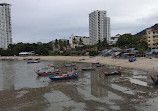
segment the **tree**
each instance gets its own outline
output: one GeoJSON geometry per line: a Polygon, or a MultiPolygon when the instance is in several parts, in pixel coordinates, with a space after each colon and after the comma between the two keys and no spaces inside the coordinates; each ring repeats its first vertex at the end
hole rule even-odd
{"type": "Polygon", "coordinates": [[[73,38],[73,44],[77,44],[76,38],[73,38]]]}
{"type": "Polygon", "coordinates": [[[60,51],[63,51],[63,41],[60,39],[59,41],[60,51]]]}
{"type": "Polygon", "coordinates": [[[148,47],[148,46],[147,42],[142,40],[138,40],[140,41],[137,41],[137,49],[138,49],[140,54],[143,56],[145,50],[146,51],[148,47]]]}
{"type": "Polygon", "coordinates": [[[107,43],[107,39],[105,37],[104,40],[102,42],[102,47],[106,48],[110,45],[107,43]]]}
{"type": "Polygon", "coordinates": [[[84,45],[83,42],[83,41],[80,37],[79,41],[79,45],[84,45]]]}
{"type": "Polygon", "coordinates": [[[58,45],[58,40],[56,39],[54,44],[55,48],[59,48],[58,47],[59,43],[58,45]]]}
{"type": "Polygon", "coordinates": [[[90,56],[94,56],[99,54],[98,51],[93,50],[92,49],[89,53],[90,56]]]}
{"type": "Polygon", "coordinates": [[[124,34],[120,36],[116,44],[118,47],[125,48],[126,47],[127,48],[136,47],[137,45],[137,41],[141,39],[138,37],[134,37],[133,35],[129,34],[124,34]]]}

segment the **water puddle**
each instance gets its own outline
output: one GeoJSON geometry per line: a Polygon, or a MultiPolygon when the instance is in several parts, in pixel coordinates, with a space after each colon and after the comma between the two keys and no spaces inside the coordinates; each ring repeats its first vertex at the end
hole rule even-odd
{"type": "Polygon", "coordinates": [[[133,75],[145,74],[145,72],[144,71],[136,70],[129,70],[132,71],[133,75]]]}
{"type": "Polygon", "coordinates": [[[115,84],[111,84],[111,86],[112,88],[122,92],[128,94],[134,95],[135,94],[134,91],[129,88],[123,87],[115,84]]]}
{"type": "Polygon", "coordinates": [[[130,78],[130,82],[134,84],[137,84],[143,86],[149,86],[146,84],[148,83],[137,79],[130,78]]]}
{"type": "Polygon", "coordinates": [[[142,79],[147,79],[147,76],[144,76],[140,75],[138,76],[133,76],[133,78],[142,79]]]}

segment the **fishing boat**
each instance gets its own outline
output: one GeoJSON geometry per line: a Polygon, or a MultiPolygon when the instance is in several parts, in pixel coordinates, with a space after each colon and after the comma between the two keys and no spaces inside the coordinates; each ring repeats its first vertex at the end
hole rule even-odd
{"type": "Polygon", "coordinates": [[[105,66],[104,64],[97,64],[96,67],[100,67],[105,66]]]}
{"type": "Polygon", "coordinates": [[[95,63],[91,63],[94,64],[99,64],[99,62],[93,62],[95,63]]]}
{"type": "Polygon", "coordinates": [[[65,65],[65,67],[73,67],[77,65],[75,64],[69,64],[65,65]]]}
{"type": "Polygon", "coordinates": [[[40,63],[40,59],[34,59],[36,60],[30,59],[29,60],[28,58],[27,63],[40,63]]]}
{"type": "Polygon", "coordinates": [[[129,58],[129,62],[132,62],[136,61],[136,58],[129,58]]]}
{"type": "Polygon", "coordinates": [[[55,74],[59,74],[61,71],[60,70],[56,71],[50,71],[46,72],[48,71],[44,72],[40,72],[40,70],[34,70],[36,74],[38,74],[40,76],[46,76],[55,74]]]}
{"type": "Polygon", "coordinates": [[[87,71],[96,70],[96,69],[92,67],[88,67],[86,68],[82,68],[83,71],[87,71]]]}
{"type": "Polygon", "coordinates": [[[56,69],[48,64],[48,67],[45,67],[39,70],[34,70],[34,72],[40,76],[46,76],[50,75],[59,74],[61,71],[57,69],[58,70],[54,70],[56,69]]]}
{"type": "Polygon", "coordinates": [[[70,79],[74,79],[78,78],[78,77],[77,73],[72,72],[68,72],[70,73],[60,75],[50,76],[48,77],[52,80],[61,80],[70,79]]]}
{"type": "Polygon", "coordinates": [[[158,84],[158,78],[156,78],[150,75],[151,79],[152,79],[153,83],[158,84]]]}
{"type": "Polygon", "coordinates": [[[121,72],[120,71],[116,72],[117,71],[113,72],[104,72],[104,74],[108,76],[109,75],[121,75],[121,72]]]}

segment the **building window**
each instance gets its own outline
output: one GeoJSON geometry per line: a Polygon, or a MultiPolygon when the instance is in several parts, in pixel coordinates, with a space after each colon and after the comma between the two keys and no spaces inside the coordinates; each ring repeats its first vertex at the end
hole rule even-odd
{"type": "Polygon", "coordinates": [[[150,42],[150,40],[147,41],[150,42]]]}
{"type": "Polygon", "coordinates": [[[155,38],[155,36],[152,37],[155,38]]]}
{"type": "Polygon", "coordinates": [[[151,36],[147,37],[150,38],[150,37],[151,36]]]}
{"type": "Polygon", "coordinates": [[[147,45],[150,46],[150,44],[147,45]]]}

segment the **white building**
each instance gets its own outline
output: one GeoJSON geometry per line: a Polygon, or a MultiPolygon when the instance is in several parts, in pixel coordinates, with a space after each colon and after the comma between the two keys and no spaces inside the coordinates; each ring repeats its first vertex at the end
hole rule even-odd
{"type": "Polygon", "coordinates": [[[90,41],[90,45],[93,45],[97,43],[99,39],[100,40],[103,41],[105,37],[106,38],[108,43],[110,40],[110,19],[108,16],[107,18],[106,11],[97,10],[89,14],[89,33],[90,41]]]}
{"type": "Polygon", "coordinates": [[[76,47],[85,45],[89,45],[89,41],[90,41],[89,37],[83,36],[76,36],[72,35],[69,37],[69,41],[71,48],[75,48],[76,47]]]}
{"type": "Polygon", "coordinates": [[[118,38],[122,35],[118,34],[110,38],[109,44],[111,45],[116,43],[118,40],[118,38]]]}
{"type": "Polygon", "coordinates": [[[8,45],[11,44],[12,44],[12,38],[11,23],[11,18],[10,14],[11,16],[10,11],[10,4],[2,3],[0,5],[0,48],[7,49],[8,45]]]}

